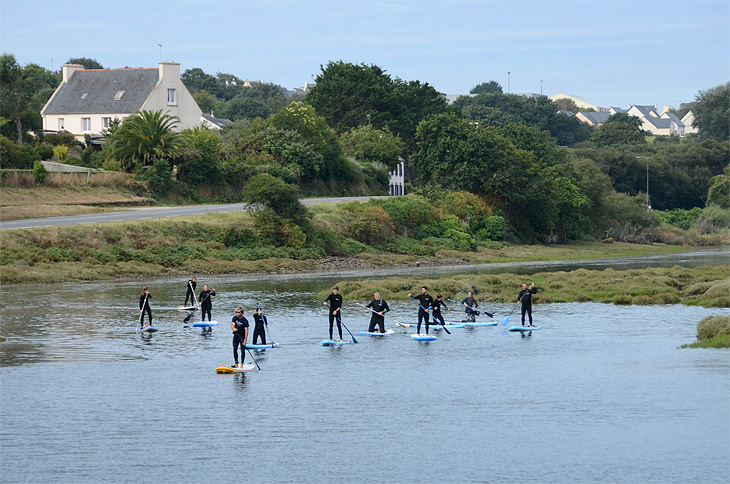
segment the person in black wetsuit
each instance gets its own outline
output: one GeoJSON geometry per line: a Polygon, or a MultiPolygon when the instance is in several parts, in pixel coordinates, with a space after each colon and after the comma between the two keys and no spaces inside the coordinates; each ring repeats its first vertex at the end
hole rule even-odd
{"type": "Polygon", "coordinates": [[[528,287],[526,283],[524,283],[520,292],[518,296],[518,301],[521,305],[521,325],[525,327],[525,314],[527,313],[529,320],[529,326],[533,326],[532,312],[531,301],[531,296],[537,292],[537,289],[533,283],[528,287]]]}
{"type": "Polygon", "coordinates": [[[196,289],[197,284],[196,280],[196,276],[194,276],[187,282],[187,290],[186,295],[185,302],[183,306],[188,306],[188,301],[189,299],[193,305],[195,303],[195,299],[194,292],[196,289]]]}
{"type": "Polygon", "coordinates": [[[432,317],[435,322],[440,321],[441,324],[444,324],[445,322],[440,310],[441,306],[445,307],[449,311],[451,310],[443,302],[442,298],[443,298],[442,294],[438,294],[436,298],[433,302],[432,309],[432,317]]]}
{"type": "Polygon", "coordinates": [[[420,305],[418,313],[417,333],[420,334],[421,322],[425,318],[426,334],[429,334],[429,311],[432,307],[433,303],[433,298],[428,294],[428,290],[426,286],[423,286],[421,289],[422,294],[415,297],[409,292],[409,296],[419,302],[420,305]]]}
{"type": "Polygon", "coordinates": [[[387,303],[381,297],[380,292],[375,292],[373,301],[362,307],[370,308],[372,311],[368,332],[375,332],[376,324],[379,328],[379,333],[385,333],[384,320],[384,313],[390,310],[387,303]]]}
{"type": "Polygon", "coordinates": [[[473,292],[469,290],[467,298],[466,297],[461,303],[465,306],[466,322],[475,322],[475,317],[480,313],[475,309],[479,306],[477,302],[473,296],[473,292]]]}
{"type": "Polygon", "coordinates": [[[239,365],[238,350],[240,346],[241,352],[241,357],[240,361],[242,366],[245,359],[245,350],[247,338],[248,337],[249,325],[248,320],[243,316],[244,308],[240,306],[236,308],[236,312],[231,321],[231,326],[233,334],[233,353],[235,362],[233,366],[234,368],[239,365]]]}
{"type": "Polygon", "coordinates": [[[253,317],[255,323],[253,335],[252,344],[256,344],[260,337],[261,344],[266,344],[266,340],[265,323],[263,319],[263,312],[259,307],[253,317]]]}
{"type": "Polygon", "coordinates": [[[331,341],[333,337],[333,325],[335,319],[337,322],[337,327],[339,335],[339,341],[343,340],[342,339],[341,314],[341,310],[343,299],[339,292],[338,286],[334,286],[332,289],[333,292],[327,297],[323,304],[329,306],[329,336],[331,341]]]}
{"type": "Polygon", "coordinates": [[[215,289],[213,288],[209,289],[208,285],[205,283],[203,290],[200,294],[198,303],[201,308],[201,321],[205,321],[205,316],[207,312],[208,317],[208,321],[211,321],[212,300],[211,298],[216,295],[215,289]]]}
{"type": "Polygon", "coordinates": [[[149,321],[147,325],[148,326],[152,325],[152,316],[150,304],[149,300],[151,299],[150,291],[149,291],[148,287],[144,287],[139,301],[140,313],[140,318],[139,323],[140,327],[145,326],[144,321],[144,313],[146,312],[148,316],[149,321]]]}

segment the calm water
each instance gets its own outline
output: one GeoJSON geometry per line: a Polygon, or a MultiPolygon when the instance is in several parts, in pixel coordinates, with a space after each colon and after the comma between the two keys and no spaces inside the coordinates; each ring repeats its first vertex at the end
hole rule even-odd
{"type": "MultiPolygon", "coordinates": [[[[330,349],[317,344],[327,336],[326,310],[315,293],[346,277],[362,278],[364,273],[326,275],[198,278],[217,288],[212,315],[222,324],[209,333],[182,324],[183,315],[173,309],[184,300],[185,280],[151,282],[153,314],[161,332],[145,337],[134,332],[141,283],[129,282],[22,286],[2,289],[2,334],[12,338],[0,346],[2,482],[203,482],[208,483],[275,482],[369,483],[373,482],[726,483],[730,480],[730,354],[727,350],[678,349],[680,345],[694,341],[697,321],[709,314],[730,314],[725,310],[672,306],[623,307],[590,303],[537,305],[533,315],[542,329],[525,339],[500,327],[453,329],[433,343],[415,343],[401,330],[381,340],[355,334],[358,343],[330,349]],[[254,354],[262,370],[244,375],[217,375],[214,367],[233,363],[229,322],[235,305],[244,304],[248,317],[258,301],[269,314],[271,336],[282,347],[254,354]]],[[[369,315],[346,299],[344,322],[353,333],[366,329],[369,315]]],[[[414,321],[414,303],[391,302],[393,318],[414,321]]],[[[501,320],[513,305],[493,305],[488,308],[501,320]]]]}

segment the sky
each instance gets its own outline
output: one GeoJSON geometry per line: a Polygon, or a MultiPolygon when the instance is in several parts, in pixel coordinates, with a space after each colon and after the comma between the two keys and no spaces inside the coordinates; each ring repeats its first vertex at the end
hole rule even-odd
{"type": "Polygon", "coordinates": [[[14,55],[20,64],[34,63],[55,71],[71,57],[94,58],[107,68],[154,67],[162,60],[180,62],[182,71],[197,67],[210,74],[230,73],[242,79],[265,80],[291,89],[312,81],[331,60],[379,66],[393,77],[430,84],[444,94],[466,94],[479,83],[496,80],[505,92],[579,95],[603,106],[627,107],[631,104],[669,106],[694,100],[699,91],[730,81],[730,0],[593,1],[389,0],[306,0],[145,0],[104,0],[88,1],[0,0],[0,51],[14,55]]]}

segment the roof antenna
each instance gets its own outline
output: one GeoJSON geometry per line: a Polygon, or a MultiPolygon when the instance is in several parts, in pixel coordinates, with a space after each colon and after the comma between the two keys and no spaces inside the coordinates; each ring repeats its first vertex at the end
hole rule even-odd
{"type": "Polygon", "coordinates": [[[163,44],[158,43],[157,45],[159,46],[160,62],[161,64],[162,60],[162,54],[161,56],[162,46],[163,44]]]}

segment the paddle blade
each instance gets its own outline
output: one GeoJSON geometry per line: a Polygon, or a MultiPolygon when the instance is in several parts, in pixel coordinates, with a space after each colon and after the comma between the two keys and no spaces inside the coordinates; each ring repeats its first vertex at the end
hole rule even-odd
{"type": "Polygon", "coordinates": [[[506,327],[509,321],[510,315],[509,315],[501,321],[501,325],[506,327]]]}
{"type": "Polygon", "coordinates": [[[187,323],[191,318],[193,314],[192,312],[186,316],[183,321],[185,323],[187,323]]]}
{"type": "Polygon", "coordinates": [[[488,317],[492,318],[493,316],[493,314],[488,312],[484,311],[484,315],[485,313],[488,317]]]}

